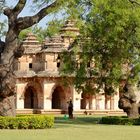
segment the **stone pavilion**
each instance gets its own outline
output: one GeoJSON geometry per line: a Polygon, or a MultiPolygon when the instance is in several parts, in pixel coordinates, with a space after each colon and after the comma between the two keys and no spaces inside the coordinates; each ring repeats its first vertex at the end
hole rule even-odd
{"type": "Polygon", "coordinates": [[[28,34],[26,39],[23,42],[23,46],[25,49],[24,55],[20,58],[18,60],[15,66],[15,72],[17,76],[16,87],[16,103],[17,113],[39,113],[43,114],[52,113],[65,113],[67,110],[68,104],[67,102],[72,98],[74,109],[74,113],[84,113],[86,112],[90,114],[101,113],[111,113],[122,112],[118,107],[119,94],[118,90],[114,96],[105,96],[103,90],[100,95],[93,95],[79,94],[74,87],[74,85],[64,86],[63,81],[62,83],[62,78],[59,73],[59,67],[61,66],[61,62],[59,54],[64,50],[68,49],[74,38],[70,35],[64,33],[71,32],[71,33],[77,35],[79,34],[79,30],[74,25],[73,21],[67,21],[65,25],[62,28],[59,36],[57,35],[46,39],[42,45],[37,40],[36,36],[31,33],[28,34]]]}

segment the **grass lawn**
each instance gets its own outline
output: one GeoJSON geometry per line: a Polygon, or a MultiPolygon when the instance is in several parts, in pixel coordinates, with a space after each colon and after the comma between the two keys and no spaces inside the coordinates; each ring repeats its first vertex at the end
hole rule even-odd
{"type": "Polygon", "coordinates": [[[140,126],[131,126],[111,125],[98,125],[94,123],[99,120],[99,118],[91,117],[92,116],[88,117],[81,116],[83,117],[76,117],[78,118],[72,120],[66,119],[65,119],[62,117],[57,117],[55,122],[55,126],[54,127],[50,129],[40,130],[0,130],[0,140],[138,140],[140,136],[140,126]]]}

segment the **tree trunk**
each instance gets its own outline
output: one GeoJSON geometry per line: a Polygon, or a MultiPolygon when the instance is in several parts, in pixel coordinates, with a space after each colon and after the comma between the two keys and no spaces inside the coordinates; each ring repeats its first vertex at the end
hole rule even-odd
{"type": "Polygon", "coordinates": [[[16,115],[15,104],[15,96],[13,95],[5,98],[1,98],[0,101],[0,115],[3,116],[15,116],[16,115]]]}
{"type": "Polygon", "coordinates": [[[126,112],[128,117],[131,118],[139,118],[140,108],[140,94],[138,89],[136,85],[128,85],[124,87],[125,89],[124,94],[123,92],[119,100],[118,105],[119,108],[124,110],[124,112],[126,112]]]}
{"type": "Polygon", "coordinates": [[[15,59],[15,51],[17,47],[16,43],[16,39],[11,42],[5,45],[5,49],[6,48],[2,54],[0,68],[0,116],[14,116],[16,115],[15,104],[15,90],[16,78],[14,74],[14,70],[13,67],[15,59]],[[7,49],[8,48],[10,49],[7,49]]]}
{"type": "MultiPolygon", "coordinates": [[[[1,75],[0,80],[1,80],[0,85],[0,116],[13,116],[17,115],[15,113],[16,110],[15,109],[15,87],[16,81],[15,77],[13,73],[14,72],[10,70],[10,69],[9,67],[9,71],[8,73],[6,72],[0,72],[1,75]]],[[[8,70],[8,67],[7,68],[8,70]]]]}
{"type": "Polygon", "coordinates": [[[128,99],[128,98],[123,96],[123,98],[122,96],[119,100],[118,106],[120,109],[124,109],[122,110],[127,113],[128,118],[139,118],[139,103],[134,102],[130,99],[128,99]]]}
{"type": "Polygon", "coordinates": [[[132,105],[130,109],[128,110],[127,115],[129,118],[134,118],[132,119],[139,118],[139,111],[138,104],[134,103],[130,104],[132,105]]]}

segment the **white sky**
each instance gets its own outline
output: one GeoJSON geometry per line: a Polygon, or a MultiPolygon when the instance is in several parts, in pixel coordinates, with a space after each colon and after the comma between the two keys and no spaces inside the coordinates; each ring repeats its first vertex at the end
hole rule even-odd
{"type": "MultiPolygon", "coordinates": [[[[31,16],[35,14],[35,13],[32,9],[31,11],[32,1],[31,0],[27,0],[27,2],[24,9],[23,10],[20,14],[19,16],[31,16]]],[[[48,21],[52,20],[53,18],[54,17],[49,15],[45,17],[38,23],[38,26],[43,27],[43,28],[47,26],[46,23],[47,25],[48,21]]],[[[18,0],[6,0],[6,3],[8,7],[12,7],[11,6],[13,7],[17,4],[18,0]]],[[[3,15],[0,15],[0,22],[1,22],[6,19],[7,19],[7,17],[3,15]]],[[[4,40],[4,38],[1,39],[4,40]]],[[[6,28],[5,30],[7,30],[6,28]]]]}
{"type": "MultiPolygon", "coordinates": [[[[26,6],[25,7],[22,12],[21,12],[19,16],[30,16],[35,14],[33,10],[31,10],[31,6],[32,6],[31,0],[27,0],[26,6]]],[[[49,16],[47,16],[44,18],[39,22],[39,26],[43,26],[42,27],[46,26],[46,23],[50,20],[51,20],[52,17],[48,15],[49,16]]],[[[16,5],[18,0],[6,0],[6,2],[9,8],[11,6],[14,7],[16,5]]],[[[7,16],[1,16],[0,19],[2,19],[2,20],[7,18],[5,17],[7,16]]]]}

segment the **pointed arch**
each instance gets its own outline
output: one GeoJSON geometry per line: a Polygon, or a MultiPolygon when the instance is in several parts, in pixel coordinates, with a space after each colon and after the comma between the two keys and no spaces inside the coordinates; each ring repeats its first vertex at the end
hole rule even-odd
{"type": "Polygon", "coordinates": [[[71,96],[72,98],[72,92],[70,88],[71,87],[65,87],[61,85],[57,85],[57,83],[52,89],[52,95],[51,93],[52,99],[52,109],[57,109],[66,110],[68,105],[67,103],[70,98],[71,96]]]}
{"type": "Polygon", "coordinates": [[[36,109],[40,109],[43,108],[43,93],[41,85],[39,82],[35,82],[31,81],[32,82],[29,82],[26,86],[25,90],[23,94],[24,94],[24,108],[36,109]]]}
{"type": "Polygon", "coordinates": [[[52,94],[52,109],[61,109],[62,107],[62,101],[64,97],[65,99],[65,94],[62,88],[62,87],[59,86],[55,88],[52,94]]]}
{"type": "Polygon", "coordinates": [[[28,108],[33,109],[38,108],[38,102],[37,93],[35,89],[33,87],[29,86],[26,90],[25,94],[24,95],[24,108],[28,108]]]}

